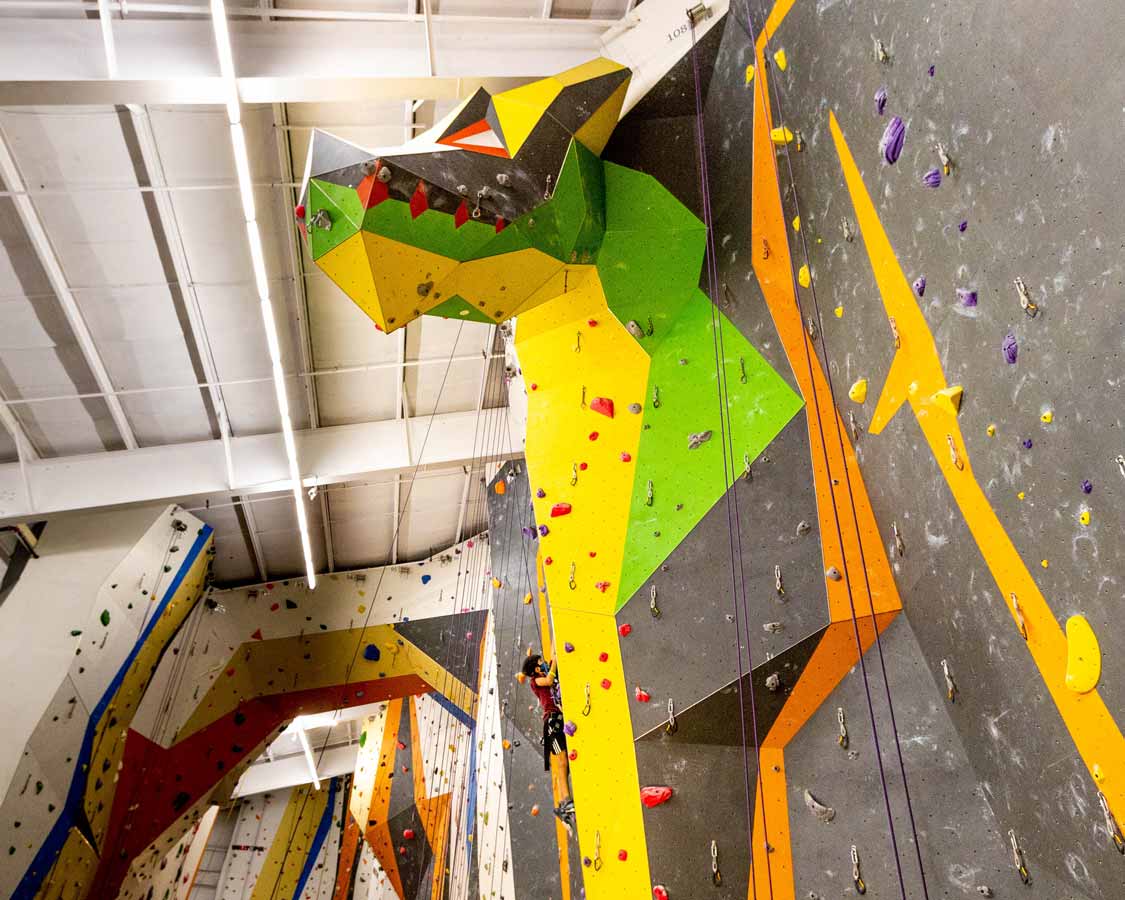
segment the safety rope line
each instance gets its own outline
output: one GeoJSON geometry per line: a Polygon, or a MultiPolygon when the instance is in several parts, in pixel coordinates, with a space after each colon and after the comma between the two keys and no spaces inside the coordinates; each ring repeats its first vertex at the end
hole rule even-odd
{"type": "MultiPolygon", "coordinates": [[[[845,488],[850,502],[864,582],[867,592],[896,750],[924,897],[928,900],[928,890],[899,736],[874,604],[856,509],[855,496],[845,450],[840,417],[835,415],[835,429],[838,447],[844,463],[845,488]]],[[[895,862],[902,899],[906,898],[905,884],[891,809],[888,783],[882,760],[882,754],[851,584],[851,578],[846,553],[841,553],[843,573],[870,717],[895,862]]],[[[831,366],[828,362],[828,343],[814,282],[810,278],[810,291],[825,358],[824,373],[835,410],[835,393],[831,366]]],[[[790,149],[787,142],[784,146],[784,155],[796,214],[800,216],[799,196],[794,176],[790,149]]],[[[790,252],[790,275],[801,321],[805,318],[792,261],[793,256],[787,229],[785,241],[790,252]]],[[[748,0],[744,0],[747,27],[753,53],[757,48],[748,0]]],[[[803,342],[812,391],[816,392],[808,342],[803,342]]],[[[844,547],[838,507],[833,502],[833,513],[841,549],[844,547]]],[[[805,233],[800,232],[801,248],[806,267],[811,262],[805,233]]],[[[814,404],[824,452],[827,460],[827,448],[818,404],[814,404]]],[[[775,93],[778,121],[784,126],[785,119],[779,89],[775,93]]],[[[759,78],[759,86],[764,108],[768,105],[769,98],[759,78]]],[[[762,59],[767,59],[771,35],[764,33],[765,52],[762,59]]],[[[759,1],[759,13],[764,12],[759,1]]],[[[777,173],[776,158],[773,167],[777,173]]]]}
{"type": "MultiPolygon", "coordinates": [[[[724,488],[727,508],[728,540],[731,561],[732,599],[736,629],[735,649],[737,662],[744,783],[749,857],[749,878],[753,899],[757,900],[757,880],[754,875],[754,801],[751,795],[747,755],[744,678],[741,642],[744,629],[746,638],[747,668],[750,675],[749,697],[756,780],[764,800],[764,783],[762,773],[757,713],[753,685],[753,656],[749,634],[749,609],[742,558],[740,525],[736,492],[731,474],[733,463],[733,436],[730,432],[730,405],[725,369],[725,353],[721,340],[722,316],[715,301],[718,278],[715,252],[704,118],[694,17],[689,13],[691,40],[691,56],[695,95],[697,156],[706,240],[705,262],[711,307],[712,335],[717,380],[723,460],[724,488]],[[742,610],[739,601],[739,584],[741,578],[742,610]]],[[[771,900],[773,896],[772,868],[766,848],[767,883],[771,900]]],[[[763,834],[768,848],[768,831],[764,801],[762,805],[763,834]]]]}

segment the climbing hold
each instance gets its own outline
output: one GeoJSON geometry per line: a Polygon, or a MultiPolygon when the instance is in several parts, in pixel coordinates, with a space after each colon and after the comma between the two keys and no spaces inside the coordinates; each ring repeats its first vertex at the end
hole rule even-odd
{"type": "Polygon", "coordinates": [[[641,799],[645,807],[650,808],[654,808],[667,802],[673,795],[673,788],[666,786],[647,786],[640,789],[641,799]]]}
{"type": "Polygon", "coordinates": [[[589,434],[588,439],[591,441],[596,441],[599,436],[599,432],[593,431],[589,434]]]}
{"type": "Polygon", "coordinates": [[[541,537],[545,537],[551,532],[548,526],[544,524],[540,524],[538,527],[538,532],[541,537]]]}
{"type": "Polygon", "coordinates": [[[784,629],[783,623],[779,622],[767,622],[762,625],[764,631],[772,634],[781,633],[784,629]]]}
{"type": "Polygon", "coordinates": [[[996,424],[989,424],[986,429],[986,434],[990,437],[994,437],[997,431],[996,424]]]}
{"type": "Polygon", "coordinates": [[[502,586],[502,582],[499,578],[493,577],[491,581],[493,587],[499,590],[502,586]]]}
{"type": "Polygon", "coordinates": [[[844,308],[842,304],[836,306],[833,311],[835,316],[839,319],[843,318],[844,312],[844,308]]]}
{"type": "Polygon", "coordinates": [[[792,226],[795,232],[800,232],[801,220],[799,215],[793,218],[792,222],[792,226]]]}
{"type": "Polygon", "coordinates": [[[766,679],[765,684],[766,688],[772,693],[776,693],[781,688],[780,677],[778,673],[771,673],[766,679]]]}
{"type": "Polygon", "coordinates": [[[1021,491],[1017,493],[1017,499],[1021,500],[1021,501],[1025,499],[1026,495],[1025,492],[1021,491]]]}
{"type": "Polygon", "coordinates": [[[530,390],[533,391],[537,391],[538,389],[538,384],[536,383],[531,383],[530,386],[530,390]]]}
{"type": "Polygon", "coordinates": [[[922,181],[925,186],[936,189],[936,188],[940,187],[942,179],[941,171],[935,168],[930,170],[923,176],[922,181]]]}
{"type": "Polygon", "coordinates": [[[578,758],[578,751],[573,749],[569,751],[568,757],[572,762],[578,758]]]}
{"type": "Polygon", "coordinates": [[[1089,480],[1084,479],[1081,484],[1081,489],[1084,494],[1091,494],[1093,486],[1089,480]]]}
{"type": "Polygon", "coordinates": [[[599,654],[598,659],[601,662],[607,662],[609,658],[609,654],[603,651],[599,654]]]}
{"type": "Polygon", "coordinates": [[[553,505],[551,509],[550,516],[553,518],[569,515],[572,510],[571,503],[561,502],[553,505]]]}
{"type": "Polygon", "coordinates": [[[264,639],[260,628],[254,631],[251,635],[251,638],[255,640],[259,640],[259,641],[264,639]]]}
{"type": "Polygon", "coordinates": [[[600,581],[595,583],[595,587],[604,594],[610,585],[610,582],[606,581],[600,581]]]}
{"type": "Polygon", "coordinates": [[[553,562],[553,558],[549,556],[547,556],[544,560],[544,565],[551,565],[553,562]]]}
{"type": "Polygon", "coordinates": [[[770,133],[771,139],[774,144],[778,146],[783,146],[791,142],[795,138],[793,133],[788,127],[783,126],[772,129],[770,133]]]}
{"type": "Polygon", "coordinates": [[[108,627],[111,619],[108,609],[104,609],[100,615],[100,621],[102,625],[108,627]]]}
{"type": "Polygon", "coordinates": [[[923,297],[926,289],[926,280],[924,276],[919,276],[913,283],[913,289],[919,298],[923,297]]]}
{"type": "Polygon", "coordinates": [[[522,684],[526,682],[526,676],[522,672],[516,673],[516,679],[518,683],[522,684]]]}
{"type": "Polygon", "coordinates": [[[1077,693],[1087,693],[1095,688],[1100,677],[1101,667],[1101,655],[1097,638],[1088,621],[1081,614],[1069,617],[1066,623],[1067,649],[1067,663],[1065,681],[1067,687],[1077,693]]]}
{"type": "Polygon", "coordinates": [[[1002,350],[1005,360],[1009,365],[1016,364],[1018,356],[1018,343],[1013,333],[1009,332],[1004,339],[1002,343],[1002,350]]]}
{"type": "Polygon", "coordinates": [[[592,328],[597,326],[599,322],[595,319],[591,318],[587,321],[588,326],[592,328]]]}
{"type": "Polygon", "coordinates": [[[778,50],[774,54],[774,59],[778,67],[781,71],[785,71],[788,65],[786,52],[783,48],[778,50]]]}
{"type": "Polygon", "coordinates": [[[662,885],[655,885],[652,891],[654,900],[669,900],[669,895],[667,889],[662,885]]]}
{"type": "Polygon", "coordinates": [[[628,623],[623,623],[618,627],[618,632],[621,637],[625,637],[632,633],[632,626],[628,623]]]}
{"type": "Polygon", "coordinates": [[[928,73],[929,77],[934,77],[936,69],[934,65],[930,65],[928,69],[928,73]]]}
{"type": "Polygon", "coordinates": [[[577,730],[577,725],[572,721],[567,721],[564,725],[564,731],[567,736],[574,736],[577,730]]]}
{"type": "Polygon", "coordinates": [[[806,520],[801,520],[798,524],[796,530],[797,536],[804,536],[811,532],[812,529],[810,524],[806,520]]]}
{"type": "Polygon", "coordinates": [[[752,63],[746,66],[745,75],[745,84],[747,85],[751,84],[754,78],[755,74],[755,67],[752,63]]]}
{"type": "Polygon", "coordinates": [[[629,412],[633,414],[637,414],[641,413],[642,409],[642,405],[636,402],[629,404],[628,408],[629,412]]]}
{"type": "MultiPolygon", "coordinates": [[[[586,471],[588,468],[588,464],[585,462],[581,462],[578,466],[580,471],[586,471]]],[[[591,439],[596,439],[597,432],[593,432],[594,436],[595,437],[591,439]]]]}
{"type": "Polygon", "coordinates": [[[978,295],[976,291],[958,288],[956,291],[958,299],[962,306],[968,308],[975,308],[978,304],[978,295]]]}
{"type": "Polygon", "coordinates": [[[540,814],[540,807],[536,804],[531,807],[530,812],[531,816],[536,817],[540,814]]]}
{"type": "Polygon", "coordinates": [[[537,498],[542,499],[546,497],[546,493],[544,489],[540,488],[536,491],[537,498]]]}
{"type": "Polygon", "coordinates": [[[306,217],[306,207],[302,204],[298,204],[294,209],[294,213],[296,218],[302,220],[306,217]]]}
{"type": "Polygon", "coordinates": [[[831,566],[825,570],[825,577],[830,580],[835,581],[839,581],[843,578],[840,572],[835,566],[831,566]]]}
{"type": "Polygon", "coordinates": [[[1026,438],[1021,442],[1024,449],[1030,450],[1033,446],[1033,442],[1031,438],[1026,438]]]}
{"type": "Polygon", "coordinates": [[[407,840],[413,840],[415,837],[415,830],[408,828],[403,831],[403,838],[407,840]]]}
{"type": "Polygon", "coordinates": [[[632,461],[632,457],[630,453],[626,452],[622,452],[620,455],[620,458],[623,463],[627,463],[632,461]]]}
{"type": "Polygon", "coordinates": [[[1080,512],[1079,519],[1080,523],[1085,526],[1089,525],[1091,521],[1091,512],[1087,509],[1080,512]]]}
{"type": "Polygon", "coordinates": [[[961,404],[963,393],[963,388],[959,385],[954,385],[945,388],[934,393],[931,397],[931,401],[939,408],[952,415],[956,415],[959,411],[961,404]]]}
{"type": "Polygon", "coordinates": [[[589,406],[591,411],[604,415],[611,419],[614,418],[614,404],[612,399],[601,397],[594,397],[589,406]]]}
{"type": "Polygon", "coordinates": [[[883,116],[888,99],[888,93],[885,87],[881,87],[876,92],[874,96],[875,107],[878,115],[883,116]]]}
{"type": "Polygon", "coordinates": [[[566,642],[564,645],[564,651],[568,653],[574,652],[575,646],[570,642],[566,642]]]}
{"type": "Polygon", "coordinates": [[[811,277],[809,269],[807,265],[802,265],[798,272],[798,281],[801,287],[808,288],[811,283],[811,277]]]}
{"type": "Polygon", "coordinates": [[[1051,424],[1053,421],[1053,411],[1047,410],[1041,414],[1040,419],[1042,423],[1047,424],[1051,424]]]}
{"type": "Polygon", "coordinates": [[[285,602],[286,609],[290,610],[294,610],[298,608],[298,604],[291,599],[286,599],[285,602]]]}
{"type": "Polygon", "coordinates": [[[983,897],[990,898],[994,896],[992,889],[986,885],[978,885],[976,888],[977,893],[983,897]]]}
{"type": "Polygon", "coordinates": [[[963,233],[967,230],[968,226],[967,220],[963,220],[959,223],[958,228],[959,232],[963,233]]]}
{"type": "Polygon", "coordinates": [[[1040,564],[1043,569],[1047,569],[1049,566],[1049,562],[1046,558],[1042,559],[1040,564]]]}
{"type": "Polygon", "coordinates": [[[856,403],[862,404],[866,401],[868,381],[864,378],[860,378],[853,384],[849,390],[849,398],[856,403]]]}
{"type": "Polygon", "coordinates": [[[369,661],[378,661],[381,656],[381,652],[375,644],[367,644],[364,650],[364,658],[369,661]]]}
{"type": "Polygon", "coordinates": [[[651,702],[651,695],[639,686],[635,686],[635,697],[638,702],[647,703],[651,702]]]}
{"type": "Polygon", "coordinates": [[[803,794],[806,806],[820,822],[827,824],[835,818],[836,813],[834,809],[820,802],[806,789],[803,794]]]}
{"type": "Polygon", "coordinates": [[[607,690],[611,688],[612,682],[608,679],[603,679],[600,683],[601,687],[607,690]]]}
{"type": "Polygon", "coordinates": [[[529,605],[532,603],[533,597],[529,591],[525,596],[523,601],[525,605],[529,605]]]}
{"type": "Polygon", "coordinates": [[[502,479],[495,484],[494,490],[497,495],[504,495],[506,492],[506,482],[502,479]]]}
{"type": "Polygon", "coordinates": [[[620,849],[616,857],[621,861],[626,861],[628,857],[628,852],[624,849],[620,849]]]}
{"type": "Polygon", "coordinates": [[[428,574],[421,575],[421,583],[424,585],[429,583],[432,578],[432,576],[428,574]]]}
{"type": "Polygon", "coordinates": [[[900,117],[894,116],[885,129],[879,144],[879,151],[888,164],[896,163],[902,152],[905,136],[905,125],[900,117]]]}
{"type": "Polygon", "coordinates": [[[708,431],[689,434],[688,441],[688,449],[691,450],[697,449],[711,439],[713,432],[709,430],[708,431]]]}

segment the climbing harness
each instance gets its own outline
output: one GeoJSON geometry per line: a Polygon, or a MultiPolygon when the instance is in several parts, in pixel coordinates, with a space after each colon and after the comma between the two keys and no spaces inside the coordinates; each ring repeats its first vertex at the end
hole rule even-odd
{"type": "Polygon", "coordinates": [[[860,863],[857,846],[853,844],[851,848],[852,876],[855,887],[858,894],[862,895],[866,894],[866,885],[862,877],[860,867],[860,863]]]}
{"type": "Polygon", "coordinates": [[[570,485],[573,486],[577,484],[578,480],[578,464],[573,462],[572,467],[572,476],[570,481],[570,485]]]}
{"type": "Polygon", "coordinates": [[[1009,829],[1008,833],[1011,847],[1013,864],[1019,873],[1022,881],[1026,885],[1031,884],[1031,879],[1030,874],[1025,863],[1024,856],[1014,829],[1009,829]]]}
{"type": "Polygon", "coordinates": [[[1107,798],[1103,792],[1098,791],[1098,797],[1105,820],[1105,825],[1108,833],[1117,851],[1125,856],[1125,837],[1112,812],[1109,806],[1107,798]]]}
{"type": "Polygon", "coordinates": [[[662,613],[657,604],[657,589],[655,584],[652,584],[650,590],[650,602],[649,606],[651,615],[654,619],[658,619],[661,617],[662,613]]]}
{"type": "Polygon", "coordinates": [[[964,470],[964,464],[959,455],[955,441],[952,434],[947,434],[947,443],[949,447],[952,464],[959,470],[964,470]]]}
{"type": "Polygon", "coordinates": [[[593,863],[593,867],[595,871],[600,871],[603,863],[600,855],[601,841],[600,831],[596,830],[595,835],[595,845],[593,863]]]}
{"type": "Polygon", "coordinates": [[[1038,309],[1037,305],[1033,302],[1028,288],[1022,277],[1016,277],[1013,282],[1016,288],[1019,298],[1021,307],[1029,317],[1033,318],[1037,315],[1038,309]]]}
{"type": "Polygon", "coordinates": [[[722,885],[722,877],[719,869],[718,860],[718,854],[717,841],[712,839],[710,846],[711,857],[712,883],[717,887],[722,885]]]}
{"type": "Polygon", "coordinates": [[[955,703],[955,698],[957,691],[957,687],[954,681],[948,661],[943,658],[940,663],[946,684],[947,692],[947,697],[951,703],[955,703]]]}
{"type": "Polygon", "coordinates": [[[895,316],[889,316],[888,319],[893,338],[894,346],[896,350],[901,348],[901,338],[897,326],[897,322],[895,316]]]}
{"type": "Polygon", "coordinates": [[[775,565],[774,569],[775,581],[775,590],[779,597],[784,596],[785,592],[783,582],[781,567],[780,565],[775,565]]]}
{"type": "Polygon", "coordinates": [[[1016,620],[1018,629],[1024,640],[1028,640],[1028,629],[1021,609],[1019,603],[1016,593],[1011,591],[1010,596],[1013,614],[1016,620]]]}
{"type": "Polygon", "coordinates": [[[661,405],[660,392],[659,386],[654,385],[652,402],[653,408],[660,408],[661,405]]]}
{"type": "Polygon", "coordinates": [[[668,712],[668,720],[665,726],[665,730],[667,734],[674,734],[679,729],[675,717],[675,712],[673,699],[669,697],[667,708],[668,712]]]}
{"type": "Polygon", "coordinates": [[[646,497],[646,506],[653,506],[654,498],[653,480],[647,480],[646,497]]]}
{"type": "Polygon", "coordinates": [[[896,554],[900,557],[905,556],[905,545],[897,525],[897,521],[892,521],[892,528],[896,554]]]}
{"type": "Polygon", "coordinates": [[[839,729],[838,737],[837,741],[839,746],[843,749],[847,750],[849,743],[849,737],[846,722],[844,709],[840,706],[837,711],[837,717],[839,729]]]}
{"type": "Polygon", "coordinates": [[[585,703],[581,714],[585,717],[589,716],[591,712],[591,686],[588,681],[585,686],[585,703]]]}
{"type": "Polygon", "coordinates": [[[745,384],[747,383],[748,379],[746,368],[746,362],[744,357],[740,357],[739,361],[740,367],[740,383],[745,384]]]}
{"type": "Polygon", "coordinates": [[[576,563],[573,561],[570,565],[569,587],[572,591],[577,589],[576,578],[576,563]]]}

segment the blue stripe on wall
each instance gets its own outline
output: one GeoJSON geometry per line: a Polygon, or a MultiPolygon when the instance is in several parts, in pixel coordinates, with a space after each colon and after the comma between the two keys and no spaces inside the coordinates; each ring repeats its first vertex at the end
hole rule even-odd
{"type": "Polygon", "coordinates": [[[318,858],[323,845],[334,818],[335,799],[338,779],[333,777],[330,782],[329,791],[327,802],[299,879],[294,892],[292,900],[299,900],[318,858]]]}
{"type": "Polygon", "coordinates": [[[132,649],[90,715],[80,750],[77,756],[70,786],[59,816],[12,896],[12,900],[33,900],[57,855],[61,850],[75,821],[81,805],[86,779],[84,770],[89,766],[94,735],[102,716],[120,687],[124,678],[155,626],[162,616],[213,531],[210,526],[204,524],[166,591],[158,607],[137,639],[132,649]]]}

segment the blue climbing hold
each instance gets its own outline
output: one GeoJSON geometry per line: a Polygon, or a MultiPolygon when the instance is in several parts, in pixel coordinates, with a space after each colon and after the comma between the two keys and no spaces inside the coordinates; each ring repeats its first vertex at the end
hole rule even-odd
{"type": "Polygon", "coordinates": [[[432,577],[430,574],[426,574],[421,576],[422,585],[428,584],[432,577]]]}
{"type": "Polygon", "coordinates": [[[367,644],[364,650],[364,658],[369,661],[377,661],[380,659],[381,655],[379,648],[374,644],[367,644]]]}

